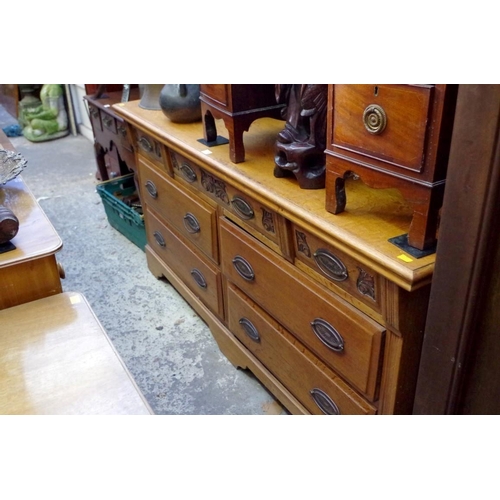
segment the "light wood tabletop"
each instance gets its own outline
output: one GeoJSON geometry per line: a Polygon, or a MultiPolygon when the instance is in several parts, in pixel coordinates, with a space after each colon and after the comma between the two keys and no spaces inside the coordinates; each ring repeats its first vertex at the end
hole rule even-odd
{"type": "Polygon", "coordinates": [[[78,293],[66,292],[0,311],[0,414],[21,415],[141,415],[153,413],[93,312],[84,296],[78,293]]]}

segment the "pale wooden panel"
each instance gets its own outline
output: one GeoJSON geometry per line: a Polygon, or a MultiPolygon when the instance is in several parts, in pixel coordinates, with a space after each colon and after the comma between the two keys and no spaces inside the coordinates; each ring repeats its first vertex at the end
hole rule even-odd
{"type": "Polygon", "coordinates": [[[53,415],[86,414],[151,414],[151,409],[139,391],[84,297],[76,293],[63,293],[0,311],[0,414],[38,414],[53,415]]]}

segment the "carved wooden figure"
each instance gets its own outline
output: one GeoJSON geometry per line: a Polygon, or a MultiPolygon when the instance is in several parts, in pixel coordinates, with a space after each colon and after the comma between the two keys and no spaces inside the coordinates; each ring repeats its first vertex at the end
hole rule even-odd
{"type": "Polygon", "coordinates": [[[286,119],[285,128],[279,133],[276,143],[275,164],[274,177],[295,176],[301,188],[306,189],[319,189],[325,187],[325,179],[326,159],[325,155],[327,103],[327,84],[276,84],[276,96],[278,101],[287,104],[283,114],[286,119]]]}

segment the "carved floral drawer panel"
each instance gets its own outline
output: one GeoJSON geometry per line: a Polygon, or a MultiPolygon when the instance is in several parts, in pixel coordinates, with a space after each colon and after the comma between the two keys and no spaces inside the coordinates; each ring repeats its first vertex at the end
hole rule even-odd
{"type": "Polygon", "coordinates": [[[151,136],[135,128],[136,143],[136,147],[139,155],[138,160],[141,156],[148,159],[154,166],[163,171],[170,174],[170,168],[167,160],[164,146],[151,136]]]}
{"type": "Polygon", "coordinates": [[[341,294],[344,298],[359,308],[359,302],[373,310],[375,314],[371,316],[381,320],[381,279],[377,273],[342,251],[323,241],[319,238],[297,225],[292,225],[295,262],[293,263],[299,268],[334,292],[346,292],[341,294]]]}
{"type": "Polygon", "coordinates": [[[227,279],[235,284],[301,341],[327,365],[339,373],[371,400],[375,400],[377,396],[381,352],[385,329],[365,315],[316,283],[292,265],[262,245],[257,243],[247,234],[229,221],[221,217],[220,222],[221,256],[222,270],[227,279]]]}
{"type": "Polygon", "coordinates": [[[299,342],[267,314],[233,285],[229,284],[227,296],[228,304],[228,326],[235,335],[295,396],[312,414],[374,414],[377,410],[361,397],[333,372],[326,367],[299,342]]]}

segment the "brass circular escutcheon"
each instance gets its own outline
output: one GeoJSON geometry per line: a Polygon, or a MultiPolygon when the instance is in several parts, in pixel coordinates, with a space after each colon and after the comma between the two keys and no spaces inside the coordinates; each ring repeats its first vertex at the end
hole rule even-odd
{"type": "Polygon", "coordinates": [[[369,133],[374,134],[379,134],[383,132],[386,127],[387,123],[387,116],[384,110],[380,105],[372,104],[367,106],[363,114],[363,122],[366,129],[369,133]]]}

